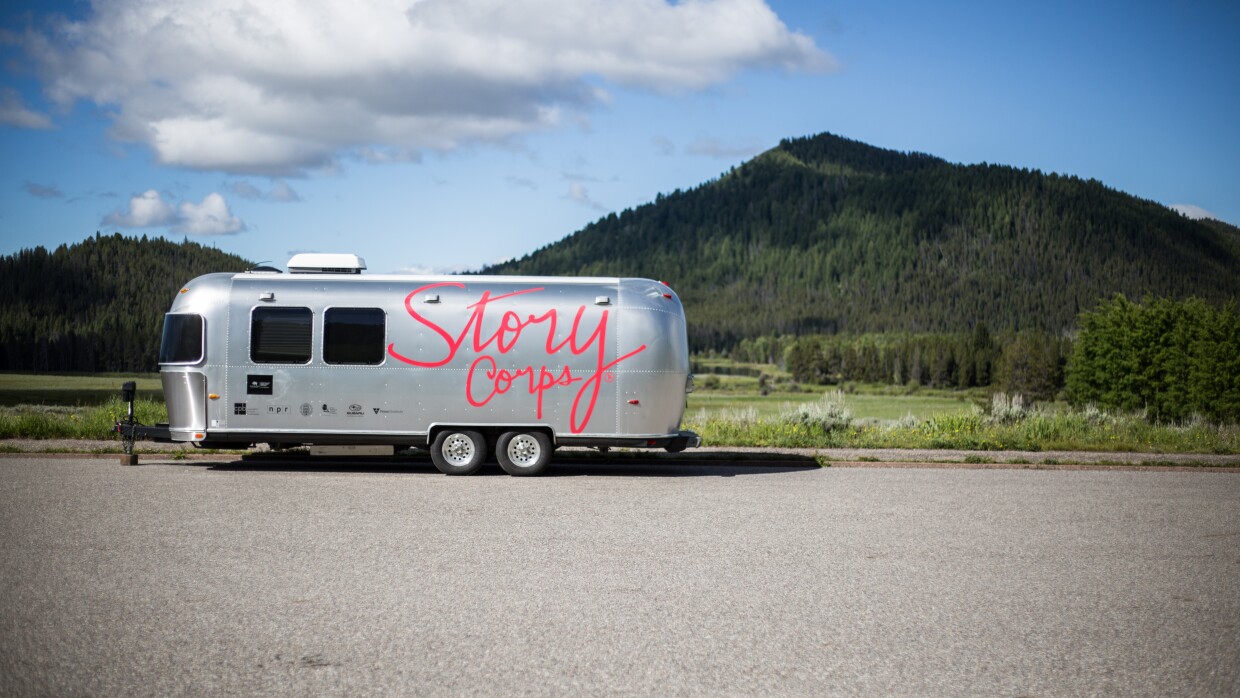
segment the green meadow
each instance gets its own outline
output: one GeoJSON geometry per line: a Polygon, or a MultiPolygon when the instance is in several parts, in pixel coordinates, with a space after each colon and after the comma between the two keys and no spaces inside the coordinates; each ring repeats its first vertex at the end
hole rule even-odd
{"type": "MultiPolygon", "coordinates": [[[[695,371],[720,371],[697,374],[695,391],[689,397],[683,425],[701,434],[705,445],[812,448],[919,448],[988,451],[1017,450],[1077,450],[1130,452],[1240,454],[1240,427],[1196,418],[1171,423],[1150,421],[1144,414],[1107,411],[1091,407],[1072,409],[1061,403],[1030,404],[1019,397],[983,391],[941,391],[893,386],[854,384],[828,388],[799,386],[776,367],[715,361],[695,363],[695,371]]],[[[115,439],[111,426],[127,411],[120,399],[120,384],[133,379],[138,386],[137,417],[144,424],[167,421],[157,374],[42,375],[0,374],[0,439],[31,438],[115,439]]]]}

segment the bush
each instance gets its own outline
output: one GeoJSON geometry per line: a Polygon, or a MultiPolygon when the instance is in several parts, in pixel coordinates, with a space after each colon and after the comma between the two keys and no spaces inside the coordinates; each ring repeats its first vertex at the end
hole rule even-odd
{"type": "Polygon", "coordinates": [[[811,429],[820,429],[826,433],[847,429],[852,423],[852,413],[844,406],[843,392],[833,391],[824,394],[820,400],[810,403],[804,403],[781,414],[780,421],[795,426],[802,426],[811,429]]]}
{"type": "Polygon", "coordinates": [[[1025,405],[1023,397],[1019,392],[1010,397],[1006,393],[996,392],[992,396],[989,418],[990,423],[1003,424],[1010,424],[1018,422],[1025,418],[1030,411],[1025,405]]]}

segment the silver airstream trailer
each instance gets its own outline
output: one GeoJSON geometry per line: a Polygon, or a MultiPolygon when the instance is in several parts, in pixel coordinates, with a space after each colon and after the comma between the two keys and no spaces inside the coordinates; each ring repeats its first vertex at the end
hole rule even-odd
{"type": "Polygon", "coordinates": [[[159,361],[169,418],[165,438],[211,448],[245,448],[262,442],[278,446],[310,445],[312,454],[391,453],[399,447],[429,448],[434,465],[447,474],[474,473],[492,452],[507,473],[521,475],[541,473],[558,445],[646,447],[677,451],[700,445],[697,435],[679,429],[691,385],[684,311],[676,294],[664,283],[645,279],[381,275],[363,274],[364,261],[353,255],[302,255],[291,258],[287,274],[268,268],[241,273],[207,274],[184,285],[165,318],[159,361]]]}

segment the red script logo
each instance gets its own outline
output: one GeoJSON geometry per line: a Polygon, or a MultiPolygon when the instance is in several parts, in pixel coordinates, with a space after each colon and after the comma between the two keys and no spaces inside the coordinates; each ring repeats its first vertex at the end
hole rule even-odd
{"type": "Polygon", "coordinates": [[[442,340],[444,353],[440,360],[420,361],[398,353],[394,342],[387,347],[388,355],[409,365],[427,368],[444,366],[453,360],[468,341],[476,357],[469,367],[465,387],[465,396],[470,405],[483,408],[492,398],[519,386],[535,397],[537,418],[542,419],[544,395],[553,388],[579,385],[572,406],[569,429],[575,434],[583,432],[591,419],[602,383],[614,380],[612,369],[646,349],[644,344],[610,362],[606,361],[606,335],[609,310],[603,310],[594,328],[582,327],[587,308],[584,304],[577,309],[568,335],[557,342],[558,311],[553,308],[542,313],[522,315],[512,310],[504,311],[497,330],[484,337],[483,322],[488,305],[518,296],[543,291],[541,287],[492,296],[490,290],[484,291],[477,302],[466,307],[472,312],[463,327],[455,335],[414,310],[413,300],[417,295],[441,287],[467,288],[463,282],[441,282],[420,287],[407,295],[404,304],[409,315],[418,323],[429,329],[442,340]],[[495,357],[511,352],[523,335],[546,330],[543,348],[548,361],[540,365],[536,363],[514,370],[499,368],[495,357]],[[553,361],[564,350],[577,357],[593,350],[594,365],[590,371],[575,374],[568,364],[553,361]]]}

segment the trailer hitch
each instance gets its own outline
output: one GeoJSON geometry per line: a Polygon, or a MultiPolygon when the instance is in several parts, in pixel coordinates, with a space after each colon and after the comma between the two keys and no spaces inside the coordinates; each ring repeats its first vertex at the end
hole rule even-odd
{"type": "Polygon", "coordinates": [[[132,456],[135,442],[135,431],[137,424],[134,408],[134,402],[136,395],[136,382],[128,381],[122,384],[122,400],[127,403],[127,415],[121,420],[117,422],[115,428],[121,437],[123,453],[127,456],[132,456]]]}

